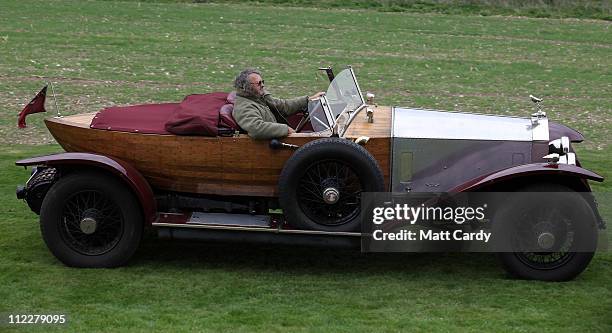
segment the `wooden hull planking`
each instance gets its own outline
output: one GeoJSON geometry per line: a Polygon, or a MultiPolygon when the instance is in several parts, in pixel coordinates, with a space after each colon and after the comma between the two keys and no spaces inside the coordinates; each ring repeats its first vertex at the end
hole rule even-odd
{"type": "MultiPolygon", "coordinates": [[[[203,194],[277,197],[277,186],[278,178],[285,163],[292,154],[293,150],[283,149],[275,150],[268,147],[269,140],[254,140],[244,134],[236,137],[214,137],[147,134],[92,129],[88,126],[96,113],[92,113],[57,118],[50,118],[45,120],[47,127],[58,143],[68,152],[88,152],[115,157],[130,163],[148,180],[154,189],[203,194]]],[[[390,154],[391,109],[387,107],[378,107],[375,111],[375,123],[367,123],[365,113],[358,115],[349,128],[345,136],[352,139],[362,136],[371,137],[365,147],[377,160],[384,175],[386,188],[389,188],[390,154]]],[[[281,140],[299,146],[321,137],[310,133],[299,133],[281,140]]]]}

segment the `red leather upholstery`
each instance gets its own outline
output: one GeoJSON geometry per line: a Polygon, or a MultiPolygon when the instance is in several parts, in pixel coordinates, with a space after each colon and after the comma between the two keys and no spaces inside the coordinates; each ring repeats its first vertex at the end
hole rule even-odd
{"type": "MultiPolygon", "coordinates": [[[[287,118],[288,125],[295,129],[299,123],[303,116],[303,112],[299,112],[297,113],[292,115],[288,117],[287,118]]],[[[308,121],[302,128],[302,129],[298,132],[303,133],[313,132],[313,129],[310,121],[308,121]]]]}
{"type": "Polygon", "coordinates": [[[232,113],[234,106],[233,104],[224,104],[219,111],[219,127],[225,127],[230,128],[234,130],[240,130],[240,128],[236,122],[232,114],[232,113]]]}
{"type": "Polygon", "coordinates": [[[228,103],[233,105],[235,102],[236,97],[236,93],[237,92],[233,91],[228,94],[227,98],[226,98],[228,103]]]}

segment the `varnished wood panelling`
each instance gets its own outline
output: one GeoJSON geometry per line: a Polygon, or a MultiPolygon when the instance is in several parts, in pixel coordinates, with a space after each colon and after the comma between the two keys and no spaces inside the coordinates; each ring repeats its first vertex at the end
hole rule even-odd
{"type": "Polygon", "coordinates": [[[371,106],[374,112],[374,123],[367,123],[366,110],[364,109],[355,117],[344,136],[350,138],[356,138],[362,136],[367,136],[371,138],[389,138],[391,135],[391,127],[392,115],[391,108],[386,106],[371,106]]]}
{"type": "MultiPolygon", "coordinates": [[[[238,137],[213,137],[146,134],[90,129],[89,125],[95,113],[47,119],[46,124],[52,134],[66,151],[89,152],[116,157],[134,165],[152,185],[156,189],[195,193],[228,195],[276,196],[278,178],[285,163],[294,151],[285,149],[276,150],[270,149],[268,140],[254,140],[243,134],[238,137]]],[[[355,138],[365,135],[371,138],[365,147],[377,160],[383,172],[387,186],[389,179],[390,129],[391,118],[390,108],[379,107],[375,111],[375,122],[371,124],[365,121],[365,110],[354,120],[346,134],[347,138],[355,138]]],[[[300,146],[319,137],[311,133],[301,133],[282,140],[300,146]]]]}

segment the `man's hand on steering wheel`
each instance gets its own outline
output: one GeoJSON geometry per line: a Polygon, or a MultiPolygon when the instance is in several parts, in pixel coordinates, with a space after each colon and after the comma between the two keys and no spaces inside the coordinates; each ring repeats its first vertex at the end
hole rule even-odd
{"type": "Polygon", "coordinates": [[[319,92],[315,94],[307,98],[312,101],[313,100],[315,100],[323,96],[324,94],[325,96],[325,92],[319,92]]]}

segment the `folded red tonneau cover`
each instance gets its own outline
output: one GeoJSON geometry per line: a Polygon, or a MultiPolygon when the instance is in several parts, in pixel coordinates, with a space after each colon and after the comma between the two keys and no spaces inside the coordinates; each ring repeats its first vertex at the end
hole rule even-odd
{"type": "MultiPolygon", "coordinates": [[[[225,105],[232,104],[233,94],[222,92],[212,92],[214,93],[189,95],[180,103],[149,104],[129,106],[119,106],[106,108],[97,113],[89,127],[96,129],[156,134],[202,135],[211,136],[217,136],[220,119],[219,111],[225,105]]],[[[227,121],[221,122],[226,126],[227,121]]]]}

